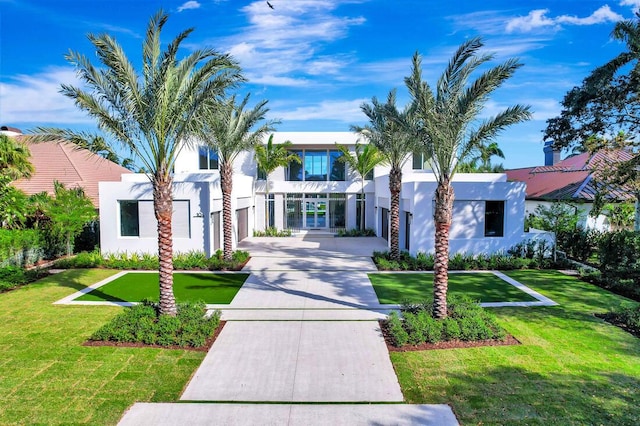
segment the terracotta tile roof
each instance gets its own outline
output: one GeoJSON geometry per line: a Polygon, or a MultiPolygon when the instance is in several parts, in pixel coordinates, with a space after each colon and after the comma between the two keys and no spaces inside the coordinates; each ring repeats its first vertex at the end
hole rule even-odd
{"type": "Polygon", "coordinates": [[[634,157],[631,153],[624,151],[605,152],[601,151],[595,154],[585,153],[568,158],[552,166],[541,166],[509,170],[505,171],[509,181],[518,181],[527,183],[526,199],[557,200],[574,200],[593,201],[598,189],[605,191],[611,200],[627,200],[633,198],[631,191],[625,187],[613,186],[602,188],[602,183],[598,183],[594,176],[594,172],[602,162],[609,162],[626,161],[634,157]]]}
{"type": "Polygon", "coordinates": [[[67,188],[80,187],[84,188],[86,195],[90,197],[95,207],[99,208],[98,181],[121,181],[121,174],[132,173],[125,168],[85,149],[78,149],[74,144],[53,142],[29,143],[27,137],[15,138],[27,144],[31,153],[30,160],[36,170],[30,179],[20,179],[12,184],[29,195],[45,191],[53,195],[54,183],[55,179],[64,184],[67,188]]]}

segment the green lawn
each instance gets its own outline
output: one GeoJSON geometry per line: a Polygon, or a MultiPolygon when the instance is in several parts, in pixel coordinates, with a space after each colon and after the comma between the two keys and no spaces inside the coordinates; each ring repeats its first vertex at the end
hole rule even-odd
{"type": "MultiPolygon", "coordinates": [[[[491,273],[462,273],[449,275],[449,294],[463,294],[482,302],[504,302],[537,301],[534,297],[520,290],[491,273]]],[[[425,273],[393,273],[377,274],[373,273],[368,275],[381,304],[400,304],[406,302],[421,302],[433,296],[433,274],[425,273]]]]}
{"type": "Polygon", "coordinates": [[[640,340],[616,327],[607,324],[592,315],[596,312],[603,312],[622,303],[625,299],[594,286],[556,272],[542,271],[512,271],[508,275],[559,303],[559,307],[501,308],[493,309],[502,325],[523,343],[518,346],[491,347],[418,352],[390,353],[407,403],[447,403],[451,405],[462,424],[506,425],[640,425],[640,340]]]}
{"type": "MultiPolygon", "coordinates": [[[[227,304],[231,302],[249,275],[245,273],[229,273],[221,274],[199,273],[174,273],[174,294],[178,302],[192,302],[201,300],[209,304],[227,304]]],[[[130,272],[76,299],[80,301],[119,301],[138,302],[146,298],[150,298],[157,301],[159,297],[158,273],[150,273],[130,272]]]]}
{"type": "Polygon", "coordinates": [[[204,352],[139,348],[85,347],[81,344],[97,329],[123,309],[118,307],[51,305],[57,300],[113,274],[111,270],[70,270],[44,279],[16,290],[0,294],[0,399],[0,424],[93,424],[115,425],[126,409],[136,401],[176,401],[187,382],[204,357],[204,352]]]}

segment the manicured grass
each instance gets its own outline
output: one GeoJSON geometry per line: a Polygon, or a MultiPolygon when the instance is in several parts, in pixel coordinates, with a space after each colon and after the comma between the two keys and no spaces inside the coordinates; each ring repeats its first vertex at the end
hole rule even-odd
{"type": "MultiPolygon", "coordinates": [[[[227,304],[231,302],[249,275],[245,273],[230,273],[222,274],[200,273],[175,273],[173,289],[177,302],[190,302],[203,301],[208,304],[227,304]]],[[[124,275],[74,300],[83,301],[118,301],[139,302],[147,298],[157,301],[159,297],[158,273],[146,273],[132,272],[124,275]]]]}
{"type": "Polygon", "coordinates": [[[100,306],[75,306],[53,305],[55,301],[111,275],[115,271],[103,270],[70,270],[41,280],[16,290],[0,294],[0,402],[0,424],[102,424],[115,425],[126,409],[136,401],[167,402],[176,401],[187,382],[204,357],[204,352],[142,348],[86,347],[81,345],[95,331],[124,308],[100,306]]]}
{"type": "MultiPolygon", "coordinates": [[[[481,302],[498,302],[535,301],[535,298],[525,293],[491,273],[462,273],[449,275],[449,294],[465,295],[481,302]]],[[[368,274],[381,304],[400,304],[406,302],[421,302],[433,297],[433,274],[425,273],[386,273],[384,274],[368,274]]]]}
{"type": "Polygon", "coordinates": [[[640,339],[593,316],[594,312],[603,312],[628,300],[589,284],[556,272],[544,271],[510,271],[508,275],[559,303],[559,307],[501,308],[494,309],[501,325],[521,341],[523,345],[415,352],[390,353],[407,403],[450,403],[462,424],[560,425],[640,425],[639,394],[640,380],[640,339]]]}

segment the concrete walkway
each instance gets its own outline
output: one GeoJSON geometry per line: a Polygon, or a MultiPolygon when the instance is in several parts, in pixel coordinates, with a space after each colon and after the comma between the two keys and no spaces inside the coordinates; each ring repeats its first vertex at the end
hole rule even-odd
{"type": "Polygon", "coordinates": [[[135,404],[121,420],[121,425],[218,424],[242,425],[257,424],[317,425],[394,424],[458,425],[450,407],[446,405],[402,405],[403,397],[377,322],[387,311],[381,308],[366,273],[376,269],[370,258],[372,250],[386,250],[386,241],[376,238],[340,238],[308,236],[300,238],[248,238],[239,247],[250,251],[252,258],[245,268],[251,275],[222,316],[228,322],[182,394],[180,404],[135,404]]]}

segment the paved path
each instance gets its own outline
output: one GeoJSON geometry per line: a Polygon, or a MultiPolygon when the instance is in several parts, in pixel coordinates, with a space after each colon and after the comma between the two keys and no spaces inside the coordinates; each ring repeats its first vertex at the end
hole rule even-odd
{"type": "Polygon", "coordinates": [[[229,424],[233,425],[266,424],[312,425],[397,424],[458,425],[453,413],[447,405],[402,405],[403,397],[377,321],[388,312],[380,304],[365,273],[376,270],[370,258],[372,250],[386,250],[386,242],[378,238],[335,238],[306,236],[302,238],[250,238],[241,243],[240,248],[249,250],[252,256],[245,269],[252,274],[228,308],[223,310],[226,325],[181,396],[181,404],[135,404],[122,418],[121,425],[160,424],[229,424]]]}

